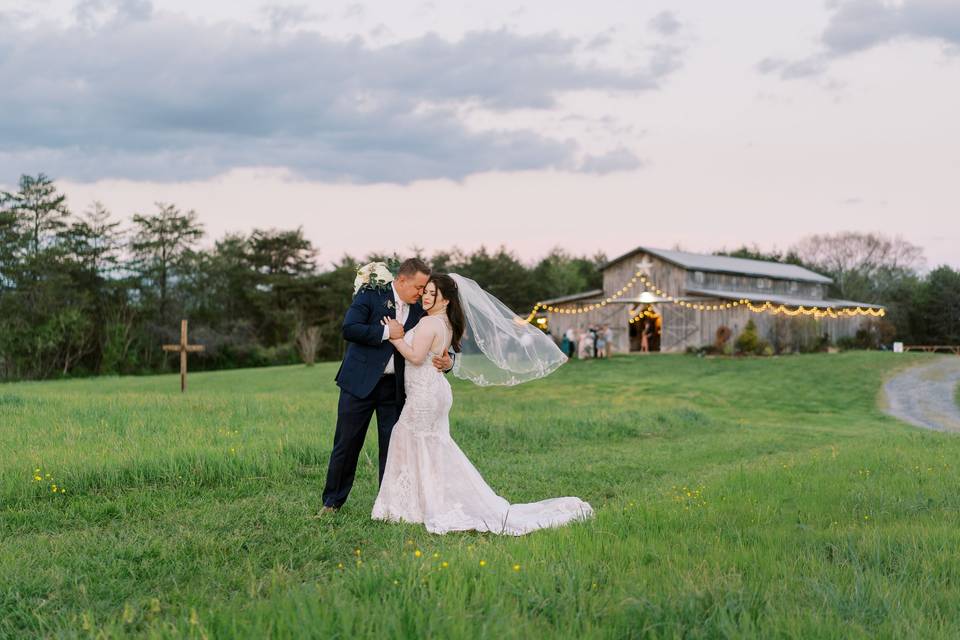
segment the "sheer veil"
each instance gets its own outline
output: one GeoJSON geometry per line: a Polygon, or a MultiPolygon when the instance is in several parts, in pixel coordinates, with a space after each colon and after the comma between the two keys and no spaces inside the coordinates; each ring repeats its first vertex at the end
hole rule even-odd
{"type": "Polygon", "coordinates": [[[481,386],[494,385],[514,385],[544,377],[566,362],[567,358],[549,336],[519,317],[498,299],[481,288],[475,281],[457,274],[450,274],[457,285],[466,320],[466,329],[461,342],[462,351],[455,359],[453,374],[481,386]]]}

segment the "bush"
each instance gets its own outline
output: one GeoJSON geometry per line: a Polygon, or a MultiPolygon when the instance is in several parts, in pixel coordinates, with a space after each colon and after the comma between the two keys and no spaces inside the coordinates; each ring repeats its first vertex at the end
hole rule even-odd
{"type": "Polygon", "coordinates": [[[894,325],[880,318],[864,319],[854,336],[845,336],[840,338],[835,342],[841,350],[866,350],[879,349],[882,345],[891,343],[894,337],[895,331],[894,325]]]}
{"type": "Polygon", "coordinates": [[[751,318],[748,322],[743,332],[737,337],[734,345],[736,353],[741,354],[751,354],[756,352],[759,346],[760,341],[755,324],[751,318]]]}
{"type": "Polygon", "coordinates": [[[861,348],[858,344],[857,338],[850,336],[845,336],[840,338],[836,341],[836,345],[839,349],[843,351],[847,351],[861,348]]]}
{"type": "Polygon", "coordinates": [[[713,346],[716,352],[721,353],[725,351],[727,344],[732,336],[732,332],[730,328],[726,326],[720,326],[717,330],[715,340],[713,346]]]}
{"type": "Polygon", "coordinates": [[[743,332],[735,341],[734,347],[737,354],[746,355],[772,355],[774,352],[772,346],[766,341],[759,337],[755,323],[751,318],[748,322],[743,332]]]}

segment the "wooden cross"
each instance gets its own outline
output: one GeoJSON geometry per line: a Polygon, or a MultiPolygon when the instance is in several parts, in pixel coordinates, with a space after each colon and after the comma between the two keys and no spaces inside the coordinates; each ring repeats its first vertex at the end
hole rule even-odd
{"type": "Polygon", "coordinates": [[[180,352],[180,360],[181,390],[184,393],[186,389],[187,365],[187,354],[193,352],[202,352],[205,346],[188,344],[187,334],[188,330],[188,321],[185,319],[181,321],[181,335],[179,344],[171,345],[163,345],[163,350],[169,352],[180,352]]]}

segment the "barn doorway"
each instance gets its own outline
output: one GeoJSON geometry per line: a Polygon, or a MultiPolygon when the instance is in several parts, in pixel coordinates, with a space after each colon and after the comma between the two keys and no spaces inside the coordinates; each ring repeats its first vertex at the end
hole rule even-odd
{"type": "Polygon", "coordinates": [[[643,352],[643,335],[647,333],[647,344],[649,352],[656,352],[660,351],[662,327],[662,316],[648,304],[642,308],[631,310],[631,315],[636,318],[629,326],[630,352],[643,352]]]}

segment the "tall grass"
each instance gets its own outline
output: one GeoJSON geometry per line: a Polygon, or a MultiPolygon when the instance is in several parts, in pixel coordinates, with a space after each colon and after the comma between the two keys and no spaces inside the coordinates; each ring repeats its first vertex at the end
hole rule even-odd
{"type": "Polygon", "coordinates": [[[415,525],[386,525],[368,519],[376,488],[376,442],[370,436],[351,499],[338,515],[315,520],[336,416],[332,365],[195,374],[185,397],[172,376],[19,384],[0,387],[0,637],[273,637],[280,638],[425,637],[956,637],[960,630],[960,539],[956,463],[960,442],[950,435],[914,430],[879,413],[876,401],[881,382],[894,367],[930,356],[855,353],[741,360],[657,356],[571,363],[546,380],[510,389],[481,389],[456,382],[453,435],[494,488],[515,503],[572,494],[592,502],[598,514],[589,522],[514,539],[474,534],[431,536],[415,525]]]}

